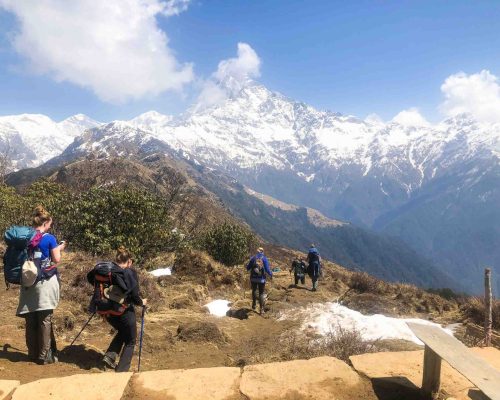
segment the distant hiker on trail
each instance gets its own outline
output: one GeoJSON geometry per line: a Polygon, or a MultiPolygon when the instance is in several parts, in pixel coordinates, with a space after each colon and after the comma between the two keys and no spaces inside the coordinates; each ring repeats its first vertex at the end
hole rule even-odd
{"type": "Polygon", "coordinates": [[[117,251],[114,263],[100,263],[86,276],[90,283],[94,284],[96,288],[90,310],[106,317],[107,321],[117,332],[110,344],[103,358],[105,366],[113,369],[117,372],[127,372],[130,368],[137,336],[136,317],[134,305],[146,307],[147,299],[141,299],[139,295],[139,285],[136,271],[131,268],[133,261],[131,253],[121,245],[117,251]],[[108,271],[111,281],[108,287],[106,280],[106,274],[102,271],[108,271]],[[100,292],[104,292],[104,298],[95,298],[100,296],[100,292]],[[120,354],[119,363],[115,362],[120,354]]]}
{"type": "Polygon", "coordinates": [[[305,279],[306,265],[303,259],[295,258],[292,263],[292,265],[290,269],[290,274],[293,270],[294,274],[294,285],[297,286],[299,281],[304,285],[305,283],[305,279]]]}
{"type": "Polygon", "coordinates": [[[269,266],[269,262],[264,254],[264,248],[259,247],[257,254],[251,258],[246,268],[250,273],[250,278],[252,290],[252,309],[256,310],[257,294],[257,288],[259,293],[259,299],[260,313],[262,316],[265,312],[265,303],[264,294],[266,279],[266,273],[272,280],[273,274],[269,266]]]}
{"type": "Polygon", "coordinates": [[[307,258],[308,264],[307,271],[312,281],[312,291],[317,291],[318,281],[321,274],[322,276],[321,265],[321,260],[320,255],[314,244],[311,244],[308,254],[307,258]]]}
{"type": "MultiPolygon", "coordinates": [[[[58,306],[60,295],[60,287],[57,266],[61,259],[61,254],[65,247],[65,242],[58,244],[56,238],[48,232],[52,224],[52,217],[41,205],[34,209],[33,221],[34,235],[30,240],[27,249],[27,261],[21,268],[20,290],[19,303],[16,315],[25,318],[26,343],[28,350],[28,357],[39,364],[43,365],[57,362],[57,347],[52,322],[54,309],[58,306]],[[28,263],[32,266],[32,270],[28,271],[28,263]]],[[[8,247],[4,260],[4,268],[7,268],[9,249],[8,247]]],[[[23,227],[13,227],[6,232],[6,238],[13,229],[23,229],[23,227]]]]}

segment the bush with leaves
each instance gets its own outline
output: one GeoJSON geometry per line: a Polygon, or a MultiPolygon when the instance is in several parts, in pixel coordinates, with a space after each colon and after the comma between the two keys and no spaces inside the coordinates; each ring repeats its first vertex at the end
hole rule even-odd
{"type": "Polygon", "coordinates": [[[108,254],[122,244],[140,258],[153,255],[159,251],[172,251],[178,243],[178,234],[172,234],[169,209],[165,200],[159,195],[133,188],[121,187],[99,187],[80,193],[71,192],[62,185],[44,179],[31,184],[23,194],[16,193],[14,189],[4,185],[0,186],[0,223],[3,230],[13,224],[30,225],[32,212],[35,206],[39,204],[43,205],[54,217],[54,233],[59,237],[68,241],[72,247],[97,255],[108,254]]]}
{"type": "Polygon", "coordinates": [[[255,237],[252,232],[240,225],[227,222],[215,226],[206,232],[201,239],[201,247],[216,260],[228,266],[232,266],[243,263],[255,241],[255,237]]]}

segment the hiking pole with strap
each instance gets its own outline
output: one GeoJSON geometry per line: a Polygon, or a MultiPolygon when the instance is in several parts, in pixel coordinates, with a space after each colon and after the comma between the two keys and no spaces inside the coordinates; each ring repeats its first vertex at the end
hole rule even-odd
{"type": "Polygon", "coordinates": [[[145,314],[146,306],[143,306],[141,317],[141,322],[140,341],[139,348],[138,363],[138,367],[137,371],[140,372],[141,358],[143,341],[144,325],[145,314]]]}
{"type": "Polygon", "coordinates": [[[76,341],[83,331],[87,326],[90,322],[93,317],[95,316],[96,312],[94,312],[87,321],[82,328],[78,334],[73,340],[70,345],[71,346],[73,345],[75,341],[76,341]]]}

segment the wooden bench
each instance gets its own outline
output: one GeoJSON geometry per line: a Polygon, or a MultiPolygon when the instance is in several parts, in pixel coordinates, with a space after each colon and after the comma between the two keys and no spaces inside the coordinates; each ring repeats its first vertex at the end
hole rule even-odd
{"type": "Polygon", "coordinates": [[[407,324],[416,336],[425,344],[422,389],[425,395],[429,398],[433,398],[434,394],[439,392],[440,384],[441,360],[442,358],[451,366],[471,382],[487,396],[492,400],[500,400],[500,372],[472,352],[462,343],[452,336],[446,333],[438,327],[415,323],[408,322],[407,324]]]}

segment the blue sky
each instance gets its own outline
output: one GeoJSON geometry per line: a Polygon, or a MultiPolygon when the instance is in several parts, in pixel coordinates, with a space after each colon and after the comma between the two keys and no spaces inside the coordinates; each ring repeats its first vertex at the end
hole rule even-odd
{"type": "MultiPolygon", "coordinates": [[[[61,49],[68,54],[82,42],[76,31],[92,28],[95,18],[72,20],[75,14],[85,11],[61,5],[67,3],[61,0],[39,0],[39,6],[49,8],[34,14],[31,8],[15,5],[12,0],[0,0],[0,115],[23,113],[44,113],[57,120],[76,113],[84,113],[98,120],[127,119],[152,109],[168,114],[179,114],[195,101],[204,83],[215,72],[220,61],[236,57],[238,42],[247,43],[258,56],[260,63],[257,80],[269,88],[316,107],[364,117],[374,112],[387,121],[402,110],[416,106],[428,120],[436,121],[443,117],[438,108],[443,101],[441,86],[448,76],[464,71],[468,76],[487,69],[494,78],[500,74],[500,1],[388,1],[202,0],[165,0],[174,3],[181,2],[186,9],[176,15],[158,14],[154,16],[158,27],[168,38],[168,50],[163,54],[164,62],[159,65],[135,45],[130,45],[130,60],[147,59],[150,73],[159,83],[140,85],[142,77],[126,73],[112,86],[98,77],[102,71],[114,76],[113,68],[126,67],[127,61],[105,67],[99,54],[86,67],[87,80],[77,78],[78,68],[65,66],[64,57],[56,53],[46,56],[47,49],[61,49]],[[44,38],[43,22],[47,21],[55,31],[50,6],[61,7],[59,15],[72,22],[44,38]],[[135,83],[145,94],[135,97],[131,93],[135,83]],[[56,36],[65,36],[69,40],[51,42],[56,36]],[[119,89],[129,85],[131,90],[124,92],[119,89]],[[103,69],[89,71],[94,64],[103,69]],[[30,28],[39,22],[43,28],[30,28]],[[177,63],[178,67],[171,67],[172,58],[177,63]],[[163,70],[172,78],[160,76],[163,70]],[[114,90],[120,92],[115,96],[108,94],[114,90]]],[[[108,42],[120,35],[121,24],[116,23],[117,32],[103,32],[102,41],[108,42]]],[[[82,54],[93,57],[92,48],[82,54]]],[[[141,0],[127,0],[119,4],[139,2],[141,0]]],[[[150,3],[160,3],[164,0],[145,0],[150,3]]],[[[141,27],[137,34],[145,34],[141,27]]],[[[101,40],[97,34],[93,40],[101,40]]]]}

